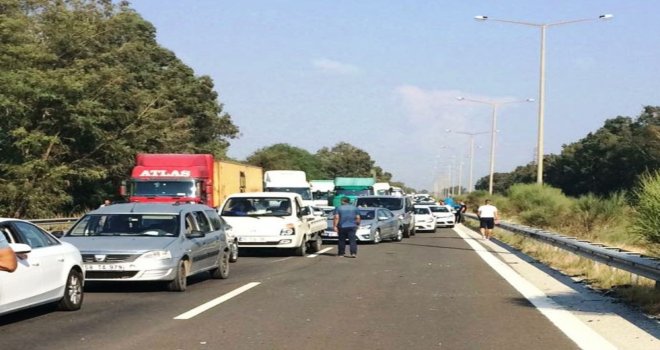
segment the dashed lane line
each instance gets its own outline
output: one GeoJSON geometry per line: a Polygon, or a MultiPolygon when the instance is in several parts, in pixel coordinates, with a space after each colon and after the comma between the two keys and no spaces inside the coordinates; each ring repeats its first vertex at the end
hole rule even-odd
{"type": "Polygon", "coordinates": [[[223,295],[197,307],[177,316],[173,319],[180,320],[187,320],[192,318],[240,294],[259,285],[261,282],[252,282],[245,285],[223,295]]]}
{"type": "Polygon", "coordinates": [[[313,254],[307,255],[308,258],[314,258],[321,254],[326,252],[334,248],[330,247],[329,247],[324,249],[323,249],[313,254]]]}

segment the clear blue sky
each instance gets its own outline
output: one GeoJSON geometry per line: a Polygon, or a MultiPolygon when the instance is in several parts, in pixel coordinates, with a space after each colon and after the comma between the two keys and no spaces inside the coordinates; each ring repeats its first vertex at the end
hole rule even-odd
{"type": "MultiPolygon", "coordinates": [[[[547,35],[546,153],[560,153],[562,145],[576,141],[603,125],[604,120],[620,115],[637,116],[644,105],[660,105],[660,2],[640,0],[618,1],[531,0],[503,1],[367,1],[341,0],[325,1],[303,0],[224,1],[214,0],[136,0],[131,6],[158,29],[158,42],[172,50],[199,75],[212,76],[224,107],[241,130],[241,138],[232,141],[228,154],[242,160],[260,147],[284,142],[313,152],[344,140],[369,152],[378,164],[412,187],[431,189],[435,180],[447,174],[449,162],[465,162],[463,184],[467,183],[468,137],[444,132],[448,128],[461,131],[490,131],[490,107],[455,101],[456,96],[500,101],[538,97],[540,29],[512,24],[474,21],[473,16],[483,14],[493,18],[544,23],[594,17],[608,12],[616,16],[610,21],[580,23],[550,28],[547,35]]],[[[537,138],[537,103],[504,106],[499,114],[496,171],[509,171],[532,160],[537,138]]],[[[479,148],[475,157],[475,179],[488,174],[490,135],[477,137],[479,148]]]]}

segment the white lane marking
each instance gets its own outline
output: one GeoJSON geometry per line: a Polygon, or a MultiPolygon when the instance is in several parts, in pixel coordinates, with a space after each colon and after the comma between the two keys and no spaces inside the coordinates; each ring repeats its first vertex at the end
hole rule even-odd
{"type": "Polygon", "coordinates": [[[223,295],[197,307],[177,316],[173,319],[182,320],[186,320],[194,317],[234,297],[260,284],[262,282],[252,282],[245,285],[223,295]]]}
{"type": "Polygon", "coordinates": [[[311,258],[312,258],[316,257],[321,254],[330,250],[334,248],[331,247],[330,247],[323,249],[314,254],[311,254],[306,257],[311,258]]]}
{"type": "Polygon", "coordinates": [[[578,318],[556,303],[545,294],[488,251],[480,244],[465,233],[458,229],[454,229],[475,251],[484,261],[507,281],[512,286],[527,299],[547,318],[559,329],[582,349],[592,349],[596,350],[611,349],[617,349],[614,345],[609,342],[599,334],[583,323],[578,318]]]}
{"type": "Polygon", "coordinates": [[[268,263],[272,263],[279,262],[291,259],[294,257],[287,257],[285,258],[279,259],[268,262],[268,263]]]}

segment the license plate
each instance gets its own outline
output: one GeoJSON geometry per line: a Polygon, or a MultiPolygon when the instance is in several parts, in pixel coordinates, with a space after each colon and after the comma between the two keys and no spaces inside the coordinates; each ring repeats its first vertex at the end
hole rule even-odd
{"type": "Polygon", "coordinates": [[[116,264],[85,264],[84,266],[85,270],[90,271],[120,271],[124,270],[124,266],[116,264]]]}
{"type": "Polygon", "coordinates": [[[336,237],[338,236],[337,232],[333,231],[326,231],[325,234],[325,236],[330,237],[336,237]]]}
{"type": "Polygon", "coordinates": [[[247,242],[245,243],[252,242],[265,242],[267,238],[263,237],[239,237],[239,242],[247,242]]]}

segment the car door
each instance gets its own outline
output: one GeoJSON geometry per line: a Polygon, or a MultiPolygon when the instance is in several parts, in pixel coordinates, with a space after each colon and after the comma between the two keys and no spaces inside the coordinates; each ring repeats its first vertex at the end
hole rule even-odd
{"type": "Polygon", "coordinates": [[[199,243],[198,250],[195,255],[196,265],[195,271],[205,270],[215,265],[216,264],[219,251],[219,235],[212,234],[211,224],[203,211],[195,211],[191,213],[196,223],[197,230],[202,232],[205,236],[194,239],[199,243]]]}
{"type": "Polygon", "coordinates": [[[19,259],[17,270],[10,275],[3,273],[3,278],[0,282],[0,304],[11,309],[22,307],[57,298],[59,294],[59,290],[65,283],[66,277],[63,277],[64,252],[59,242],[37,227],[29,223],[17,221],[0,224],[0,228],[12,243],[21,243],[29,245],[32,249],[24,259],[19,259]]]}
{"type": "Polygon", "coordinates": [[[385,222],[387,226],[388,232],[388,236],[394,238],[397,236],[398,230],[398,221],[394,215],[390,210],[385,209],[384,212],[385,216],[388,218],[385,222]]]}

